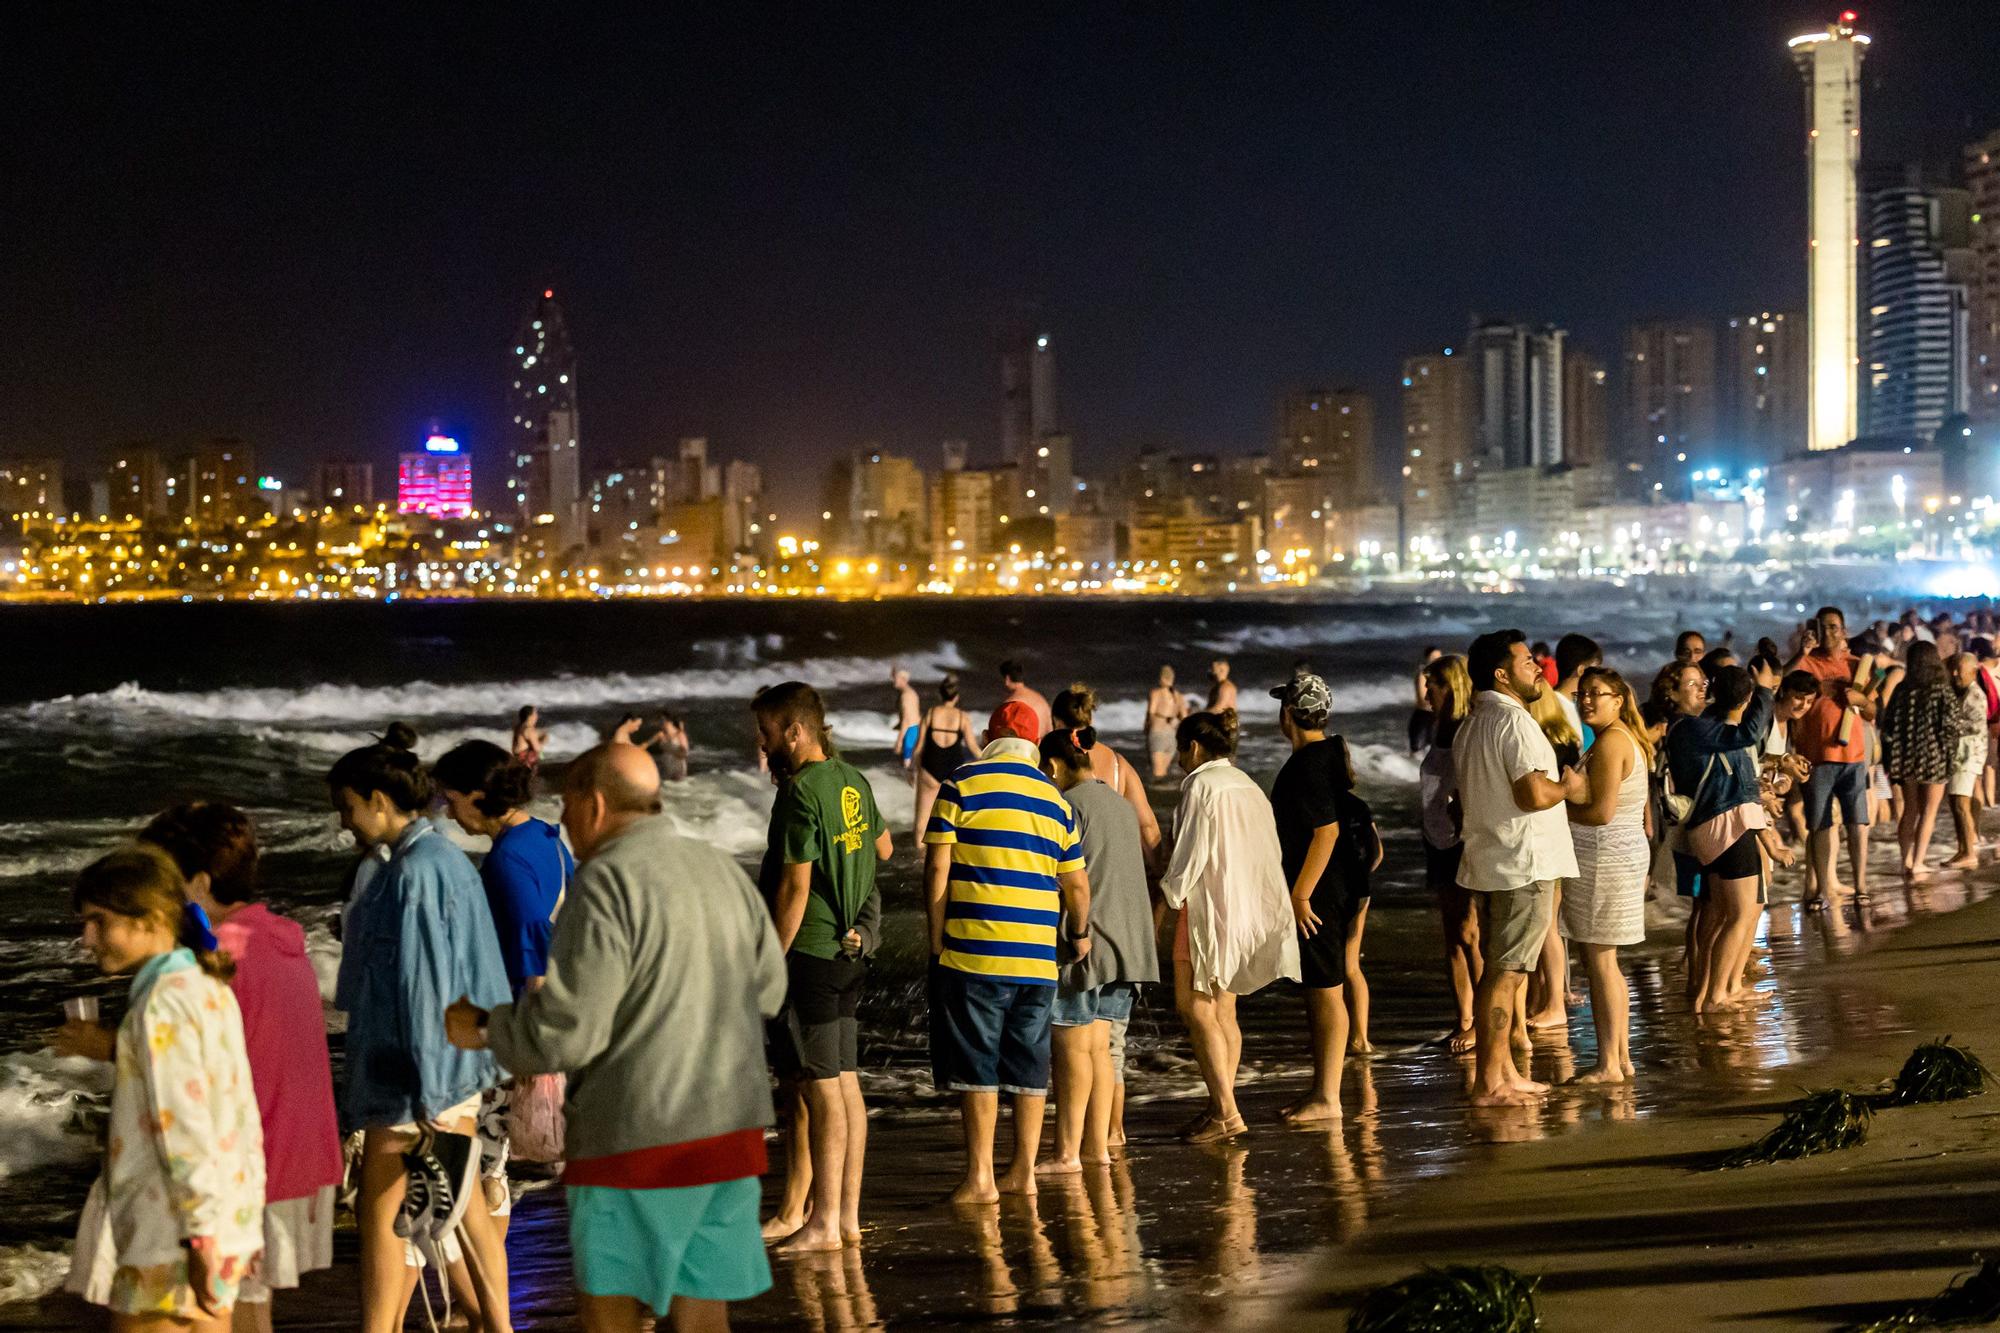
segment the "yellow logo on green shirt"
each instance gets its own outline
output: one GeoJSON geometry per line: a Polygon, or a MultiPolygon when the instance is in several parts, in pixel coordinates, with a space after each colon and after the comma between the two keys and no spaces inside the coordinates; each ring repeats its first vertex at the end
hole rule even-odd
{"type": "Polygon", "coordinates": [[[851,786],[843,786],[841,794],[841,812],[846,829],[834,838],[848,855],[858,853],[866,837],[867,825],[860,791],[851,786]]]}

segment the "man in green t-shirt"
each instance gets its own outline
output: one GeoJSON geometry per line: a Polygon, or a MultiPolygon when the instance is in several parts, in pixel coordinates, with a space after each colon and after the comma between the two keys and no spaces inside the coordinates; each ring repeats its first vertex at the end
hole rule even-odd
{"type": "MultiPolygon", "coordinates": [[[[801,1138],[808,1138],[812,1177],[810,1210],[800,1217],[781,1214],[765,1227],[767,1238],[791,1237],[781,1249],[788,1252],[833,1251],[859,1238],[858,1208],[866,1142],[866,1113],[858,1081],[858,1000],[865,976],[864,945],[879,914],[875,866],[892,854],[891,837],[862,772],[830,753],[823,703],[815,688],[801,682],[788,682],[759,692],[752,704],[762,749],[780,783],[765,857],[775,929],[787,952],[790,994],[772,1049],[778,1072],[801,1089],[791,1137],[789,1180],[802,1176],[801,1138]]],[[[786,1190],[788,1204],[803,1209],[804,1190],[786,1190]]]]}

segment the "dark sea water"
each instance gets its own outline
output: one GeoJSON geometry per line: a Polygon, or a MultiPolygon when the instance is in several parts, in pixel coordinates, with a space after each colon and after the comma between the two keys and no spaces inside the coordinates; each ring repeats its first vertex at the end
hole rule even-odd
{"type": "MultiPolygon", "coordinates": [[[[865,1080],[880,1123],[870,1193],[916,1207],[950,1187],[952,1118],[929,1088],[919,976],[920,935],[909,787],[892,758],[890,671],[907,666],[926,698],[945,669],[960,672],[975,715],[998,702],[997,662],[1014,656],[1047,695],[1078,678],[1098,688],[1100,730],[1143,769],[1143,699],[1159,664],[1174,664],[1184,689],[1202,689],[1211,657],[1232,659],[1244,720],[1243,767],[1267,783],[1285,753],[1268,691],[1302,659],[1326,676],[1389,850],[1369,931],[1378,1045],[1410,1049],[1447,1025],[1430,898],[1421,890],[1413,760],[1404,744],[1414,662],[1428,644],[1460,651],[1475,632],[1505,622],[1551,640],[1572,627],[1598,636],[1613,663],[1648,676],[1683,623],[1750,641],[1797,618],[1793,605],[1637,588],[1507,598],[1326,602],[1050,601],[300,605],[0,608],[0,1067],[0,1323],[36,1323],[29,1298],[55,1275],[93,1166],[89,1114],[105,1089],[99,1072],[39,1049],[67,995],[119,991],[94,975],[77,946],[65,890],[74,871],[169,802],[197,797],[233,801],[256,814],[269,899],[305,923],[326,983],[339,953],[328,925],[353,851],[331,814],[322,777],[334,758],[399,719],[415,725],[427,757],[474,735],[503,742],[518,705],[540,706],[553,767],[589,746],[622,710],[670,706],[690,716],[693,777],[667,791],[668,812],[684,828],[754,865],[772,798],[754,763],[747,700],[758,686],[801,677],[826,691],[840,747],[870,775],[898,842],[885,887],[892,929],[866,1013],[865,1080]]],[[[1033,1273],[1041,1245],[1096,1254],[1102,1308],[1194,1314],[1205,1289],[1246,1279],[1266,1255],[1298,1255],[1355,1224],[1364,1194],[1291,1196],[1266,1177],[1301,1170],[1322,1184],[1444,1169],[1478,1139],[1455,1111],[1459,1070],[1450,1060],[1389,1058],[1368,1070],[1365,1096],[1386,1111],[1366,1143],[1348,1140],[1134,1162],[1118,1187],[1142,1200],[1055,1191],[1029,1220],[1003,1213],[998,1234],[917,1211],[871,1295],[933,1320],[1051,1313],[1020,1293],[983,1296],[964,1274],[939,1289],[913,1278],[936,1256],[1016,1255],[1033,1273]],[[1197,1199],[1209,1240],[1164,1222],[1156,1250],[1109,1220],[1161,1211],[1163,1190],[1197,1199]],[[1265,1232],[1240,1207],[1262,1189],[1265,1232]]],[[[1196,1082],[1166,994],[1145,999],[1134,1026],[1133,1115],[1137,1132],[1184,1120],[1196,1082]]],[[[1282,987],[1245,1005],[1250,1105],[1305,1069],[1297,999],[1282,987]]],[[[851,1323],[852,1275],[826,1266],[787,1271],[751,1322],[851,1323]]],[[[517,1240],[547,1242],[520,1260],[530,1308],[562,1308],[559,1209],[527,1207],[517,1240]]],[[[1643,959],[1635,971],[1635,1027],[1649,1030],[1677,983],[1643,959]]],[[[1818,1039],[1813,1021],[1791,1021],[1780,1037],[1789,1056],[1818,1039]]],[[[1172,781],[1152,790],[1164,815],[1178,797],[1172,781]]],[[[1589,1058],[1587,1014],[1577,1022],[1578,1057],[1589,1058]]],[[[1662,1105],[1643,1087],[1625,1113],[1662,1105]]],[[[1665,1059],[1731,1061],[1678,1048],[1665,1059]]]]}

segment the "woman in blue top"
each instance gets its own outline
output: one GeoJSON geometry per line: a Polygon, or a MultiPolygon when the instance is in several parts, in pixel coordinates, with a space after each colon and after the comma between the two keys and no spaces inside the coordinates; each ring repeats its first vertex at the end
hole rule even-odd
{"type": "MultiPolygon", "coordinates": [[[[404,1243],[393,1228],[407,1191],[403,1154],[416,1144],[420,1122],[472,1136],[481,1092],[500,1081],[490,1054],[458,1050],[444,1038],[444,1008],[463,995],[482,1007],[506,1002],[510,996],[481,882],[468,859],[425,819],[433,784],[407,745],[381,742],[344,754],[327,775],[332,802],[343,826],[365,851],[387,847],[389,857],[350,906],[335,1004],[346,1012],[345,1075],[339,1098],[343,1128],[364,1130],[358,1215],[361,1245],[362,1327],[369,1333],[401,1329],[419,1271],[406,1263],[404,1243]]],[[[505,1250],[484,1199],[475,1190],[462,1221],[476,1283],[475,1328],[487,1333],[510,1331],[505,1250]]]]}
{"type": "Polygon", "coordinates": [[[575,866],[555,824],[530,816],[526,808],[533,795],[533,772],[495,743],[473,739],[446,752],[432,768],[432,777],[453,820],[468,834],[491,838],[491,849],[479,868],[505,968],[514,996],[544,974],[555,914],[575,866]]]}

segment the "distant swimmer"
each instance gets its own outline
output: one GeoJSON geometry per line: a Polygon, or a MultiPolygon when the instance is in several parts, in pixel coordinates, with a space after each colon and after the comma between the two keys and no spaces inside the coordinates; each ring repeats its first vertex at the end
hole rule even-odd
{"type": "Polygon", "coordinates": [[[1237,706],[1237,686],[1230,678],[1231,665],[1227,658],[1216,658],[1211,662],[1210,671],[1211,685],[1205,712],[1216,713],[1235,710],[1237,706]]]}
{"type": "Polygon", "coordinates": [[[976,757],[968,739],[971,721],[960,707],[960,686],[956,673],[947,673],[939,685],[939,700],[922,720],[919,739],[914,756],[915,806],[914,836],[920,844],[931,810],[941,788],[960,765],[976,757]]]}
{"type": "Polygon", "coordinates": [[[1170,665],[1161,665],[1155,684],[1149,695],[1146,725],[1147,745],[1154,780],[1159,781],[1166,779],[1176,752],[1176,730],[1188,711],[1185,697],[1175,688],[1175,671],[1170,665]]]}
{"type": "Polygon", "coordinates": [[[999,664],[1004,697],[1003,702],[1021,702],[1033,710],[1044,735],[1053,725],[1051,707],[1046,697],[1026,684],[1024,670],[1017,661],[1010,659],[999,664]]]}
{"type": "Polygon", "coordinates": [[[535,705],[524,705],[518,710],[512,733],[510,751],[513,757],[532,769],[538,766],[548,741],[549,733],[540,726],[538,710],[535,705]]]}
{"type": "Polygon", "coordinates": [[[910,683],[910,674],[906,669],[899,667],[893,671],[892,683],[897,695],[896,714],[892,721],[898,737],[898,753],[906,772],[913,769],[918,742],[921,734],[922,708],[918,693],[910,683]]]}
{"type": "Polygon", "coordinates": [[[684,718],[673,710],[662,709],[654,715],[644,746],[653,755],[663,782],[685,781],[689,774],[690,743],[684,718]]]}
{"type": "Polygon", "coordinates": [[[608,730],[605,736],[606,743],[621,744],[636,744],[638,732],[643,720],[640,714],[629,712],[622,714],[617,724],[608,730]]]}

